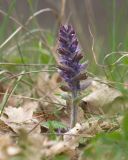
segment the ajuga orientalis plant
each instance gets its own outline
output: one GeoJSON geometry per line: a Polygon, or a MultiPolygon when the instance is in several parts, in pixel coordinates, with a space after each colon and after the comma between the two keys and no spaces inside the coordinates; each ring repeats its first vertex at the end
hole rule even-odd
{"type": "Polygon", "coordinates": [[[71,128],[74,127],[77,121],[77,107],[75,103],[75,99],[77,98],[78,94],[79,91],[88,86],[88,84],[86,84],[83,86],[80,84],[81,80],[83,80],[87,79],[86,73],[85,71],[87,67],[87,62],[81,64],[80,61],[83,57],[82,53],[81,52],[80,47],[78,43],[78,38],[77,40],[76,34],[72,26],[70,25],[63,25],[62,27],[61,25],[59,32],[58,49],[57,49],[60,56],[59,57],[59,64],[58,66],[60,75],[62,78],[67,84],[66,86],[62,86],[61,89],[65,91],[70,91],[72,94],[72,98],[71,117],[71,122],[70,126],[71,128]]]}

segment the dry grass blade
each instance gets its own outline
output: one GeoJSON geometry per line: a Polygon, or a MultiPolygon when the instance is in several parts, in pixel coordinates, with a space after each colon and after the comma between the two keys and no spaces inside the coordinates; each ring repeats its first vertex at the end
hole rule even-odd
{"type": "MultiPolygon", "coordinates": [[[[4,96],[3,101],[1,105],[1,110],[0,117],[1,117],[4,109],[9,99],[14,92],[18,85],[22,77],[22,74],[17,78],[19,79],[15,80],[13,87],[9,94],[8,95],[8,90],[7,90],[5,95],[4,96]]],[[[23,73],[25,72],[21,72],[23,73]]]]}
{"type": "MultiPolygon", "coordinates": [[[[14,18],[12,17],[9,18],[11,19],[17,23],[17,24],[21,26],[17,28],[4,42],[0,45],[0,49],[4,47],[18,32],[22,30],[21,29],[25,28],[26,30],[25,26],[29,24],[30,21],[34,18],[40,14],[44,13],[45,12],[53,11],[53,10],[49,8],[45,8],[45,9],[40,10],[36,12],[31,16],[29,17],[25,24],[26,25],[24,26],[14,18]]],[[[0,11],[2,14],[7,15],[5,12],[1,11],[0,11]]]]}
{"type": "MultiPolygon", "coordinates": [[[[55,65],[53,65],[47,64],[49,65],[45,64],[29,64],[15,63],[7,63],[1,62],[0,65],[6,65],[19,66],[46,66],[55,67],[55,65]]],[[[5,71],[1,71],[0,74],[3,72],[5,71]]]]}

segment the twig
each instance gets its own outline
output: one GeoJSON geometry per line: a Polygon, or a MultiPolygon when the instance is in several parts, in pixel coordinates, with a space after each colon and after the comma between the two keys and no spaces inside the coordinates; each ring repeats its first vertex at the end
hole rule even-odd
{"type": "Polygon", "coordinates": [[[7,79],[7,78],[12,79],[18,77],[22,75],[26,75],[32,73],[46,72],[54,72],[56,70],[39,70],[35,71],[30,71],[26,72],[13,75],[2,79],[1,81],[7,79]]]}
{"type": "MultiPolygon", "coordinates": [[[[20,95],[13,95],[13,94],[10,96],[15,97],[19,99],[27,99],[36,101],[40,102],[41,101],[46,102],[52,104],[59,105],[64,107],[66,106],[60,103],[53,102],[51,101],[43,100],[43,98],[39,98],[39,99],[31,97],[24,96],[20,95]]],[[[4,93],[0,92],[0,95],[5,95],[7,93],[4,93]]],[[[7,95],[9,95],[8,92],[7,95]]],[[[48,112],[47,114],[49,114],[48,112]]]]}

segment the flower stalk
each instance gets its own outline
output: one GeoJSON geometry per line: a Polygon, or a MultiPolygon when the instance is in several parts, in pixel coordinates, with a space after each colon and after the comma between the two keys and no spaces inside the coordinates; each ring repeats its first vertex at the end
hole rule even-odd
{"type": "Polygon", "coordinates": [[[70,128],[73,128],[75,125],[77,121],[77,114],[78,108],[75,102],[77,95],[77,91],[75,90],[76,91],[72,91],[72,104],[70,118],[70,128]]]}

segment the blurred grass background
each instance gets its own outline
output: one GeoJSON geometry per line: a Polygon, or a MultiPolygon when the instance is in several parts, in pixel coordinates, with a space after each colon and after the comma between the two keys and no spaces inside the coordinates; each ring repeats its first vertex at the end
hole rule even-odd
{"type": "Polygon", "coordinates": [[[113,0],[109,1],[103,0],[99,0],[95,1],[91,0],[38,0],[24,0],[20,1],[16,0],[0,0],[0,59],[1,63],[0,66],[1,70],[6,69],[12,72],[23,71],[21,70],[30,71],[43,68],[40,66],[32,65],[30,64],[52,65],[56,64],[57,58],[56,48],[58,31],[60,24],[71,23],[74,27],[78,35],[82,50],[85,56],[85,60],[88,59],[89,61],[89,72],[98,77],[102,77],[108,80],[124,93],[127,93],[127,89],[128,69],[127,71],[128,63],[128,55],[127,51],[128,47],[128,30],[127,23],[128,9],[127,11],[128,1],[126,0],[113,0]],[[7,63],[26,64],[22,66],[16,65],[7,63]]]}

